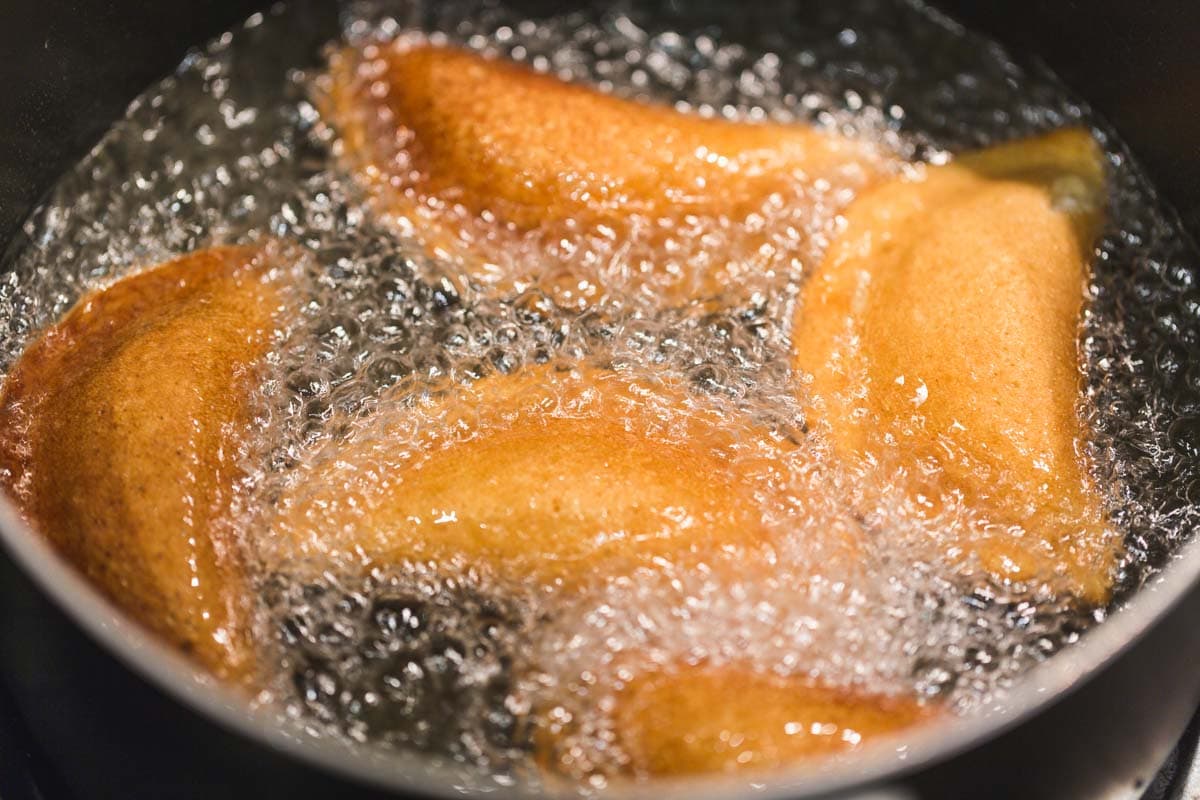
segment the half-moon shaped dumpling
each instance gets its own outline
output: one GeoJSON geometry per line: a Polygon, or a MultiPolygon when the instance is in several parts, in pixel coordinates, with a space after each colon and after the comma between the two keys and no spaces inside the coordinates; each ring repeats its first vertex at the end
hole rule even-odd
{"type": "Polygon", "coordinates": [[[344,157],[392,214],[407,219],[409,232],[440,253],[470,253],[467,262],[477,275],[499,272],[584,275],[590,270],[632,273],[634,281],[644,269],[667,302],[723,292],[741,271],[769,263],[780,246],[752,221],[772,198],[778,206],[806,202],[795,191],[825,181],[840,186],[876,174],[884,160],[876,146],[800,124],[731,121],[623,99],[513,63],[455,48],[403,41],[340,51],[333,56],[321,106],[340,133],[344,157]],[[535,251],[522,251],[531,232],[540,237],[535,251]],[[725,220],[733,227],[723,233],[715,220],[725,220]]]}
{"type": "Polygon", "coordinates": [[[637,677],[618,696],[614,713],[616,742],[628,760],[627,771],[640,778],[777,769],[804,759],[851,751],[869,742],[931,718],[934,713],[911,697],[870,694],[847,689],[835,689],[803,676],[782,676],[757,671],[742,664],[675,666],[637,677]]]}
{"type": "MultiPolygon", "coordinates": [[[[531,367],[510,375],[495,375],[436,400],[383,410],[352,442],[333,446],[327,456],[304,468],[281,495],[270,541],[280,548],[278,561],[346,555],[369,566],[432,561],[450,569],[481,568],[503,580],[549,585],[577,585],[593,578],[609,579],[662,559],[681,565],[707,563],[770,546],[761,502],[771,486],[764,476],[788,446],[748,423],[714,420],[681,390],[586,366],[561,374],[548,367],[531,367]]],[[[859,545],[857,524],[849,516],[823,532],[828,558],[852,559],[859,545]]]]}
{"type": "Polygon", "coordinates": [[[266,276],[266,258],[245,248],[217,248],[197,252],[123,280],[85,297],[26,351],[6,378],[0,408],[0,482],[28,521],[119,606],[221,676],[241,678],[255,667],[248,632],[249,596],[234,530],[228,515],[237,470],[237,445],[249,421],[252,378],[266,350],[281,296],[266,276]]]}
{"type": "Polygon", "coordinates": [[[1104,172],[1100,150],[1085,130],[1066,130],[973,153],[866,190],[845,212],[845,225],[804,291],[793,329],[795,368],[811,377],[812,415],[826,427],[836,451],[850,463],[881,465],[916,513],[936,517],[956,502],[984,523],[968,536],[951,516],[940,519],[958,559],[976,558],[983,569],[999,579],[1049,581],[1089,601],[1103,601],[1110,586],[1117,545],[1102,516],[1102,501],[1088,474],[1082,449],[1084,431],[1076,407],[1083,392],[1077,341],[1089,261],[1104,202],[1104,172]]]}

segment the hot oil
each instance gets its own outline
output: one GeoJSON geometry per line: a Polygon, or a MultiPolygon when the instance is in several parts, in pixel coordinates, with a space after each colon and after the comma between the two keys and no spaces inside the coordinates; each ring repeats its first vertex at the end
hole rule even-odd
{"type": "MultiPolygon", "coordinates": [[[[1193,525],[1200,480],[1190,465],[1200,448],[1200,380],[1190,366],[1200,321],[1195,254],[1116,139],[1052,75],[1014,64],[1001,49],[917,4],[866,0],[756,12],[657,8],[529,18],[500,6],[456,3],[360,4],[343,9],[340,25],[315,6],[278,7],[188,57],[173,75],[135,101],[126,118],[63,180],[27,225],[0,286],[4,364],[85,292],[175,253],[219,242],[285,240],[298,243],[300,312],[281,329],[257,401],[258,431],[241,457],[249,472],[237,502],[262,599],[260,629],[273,650],[259,700],[322,735],[426,752],[483,767],[483,782],[537,781],[533,749],[538,724],[556,732],[555,767],[595,789],[620,772],[625,757],[612,729],[611,708],[622,686],[642,670],[673,662],[735,663],[871,692],[913,693],[958,713],[995,711],[1023,672],[1077,639],[1159,570],[1193,525]],[[1098,248],[1081,339],[1088,387],[1079,407],[1094,435],[1090,450],[1126,551],[1110,608],[1086,609],[1049,586],[1001,585],[981,571],[945,563],[945,536],[894,504],[875,509],[868,523],[843,511],[856,477],[833,464],[821,439],[807,432],[801,379],[788,368],[788,324],[798,288],[823,251],[862,179],[854,174],[763,209],[761,222],[776,240],[765,257],[741,247],[737,223],[679,230],[666,284],[592,240],[572,242],[570,280],[533,280],[517,267],[550,256],[546,241],[520,241],[493,275],[466,277],[461,251],[428,251],[420,226],[446,217],[388,218],[333,158],[337,134],[319,114],[319,48],[339,36],[358,46],[413,35],[503,56],[608,91],[723,117],[804,121],[877,143],[885,172],[906,158],[942,162],[956,151],[1075,123],[1090,126],[1108,153],[1112,176],[1110,223],[1098,248]],[[729,433],[723,452],[760,496],[769,549],[735,554],[742,578],[668,559],[625,575],[595,575],[574,584],[514,580],[470,560],[388,562],[357,551],[296,547],[296,541],[320,542],[329,517],[281,526],[276,510],[306,477],[364,441],[369,462],[338,474],[350,489],[370,488],[372,471],[397,468],[434,437],[486,435],[463,423],[452,399],[523,370],[561,366],[540,390],[553,417],[590,369],[614,371],[623,385],[643,387],[653,426],[631,416],[628,425],[667,442],[698,420],[729,433]],[[663,304],[691,263],[713,249],[747,255],[727,295],[663,304]],[[838,559],[834,530],[864,542],[854,560],[838,559]]],[[[601,413],[586,403],[568,412],[586,418],[601,413]]]]}

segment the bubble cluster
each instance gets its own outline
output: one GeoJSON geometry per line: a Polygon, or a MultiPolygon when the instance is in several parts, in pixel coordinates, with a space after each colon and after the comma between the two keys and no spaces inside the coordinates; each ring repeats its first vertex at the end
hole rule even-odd
{"type": "Polygon", "coordinates": [[[521,658],[519,646],[530,622],[511,597],[489,597],[473,589],[469,577],[461,580],[415,570],[403,575],[371,574],[354,581],[328,576],[298,578],[277,572],[264,584],[264,599],[272,608],[285,609],[276,622],[285,651],[282,671],[291,685],[283,689],[297,698],[290,710],[308,724],[339,730],[357,742],[375,741],[466,761],[497,771],[515,767],[526,754],[518,717],[509,709],[513,664],[521,658]]]}
{"type": "MultiPolygon", "coordinates": [[[[149,90],[82,163],[65,175],[10,249],[0,284],[0,365],[9,366],[31,339],[86,292],[170,256],[212,243],[284,241],[301,253],[298,312],[281,330],[256,402],[256,432],[240,456],[248,472],[237,501],[272,658],[261,698],[321,736],[341,736],[363,745],[413,749],[479,766],[490,781],[538,780],[534,757],[538,720],[551,720],[561,732],[557,768],[595,789],[620,772],[625,761],[608,712],[630,673],[675,661],[751,664],[764,672],[813,675],[840,687],[913,694],[961,713],[1003,708],[1005,694],[1026,670],[1075,641],[1162,568],[1198,521],[1200,430],[1200,288],[1196,254],[1116,136],[1044,69],[1014,63],[1003,50],[916,2],[869,0],[696,10],[672,2],[534,18],[492,2],[369,2],[343,7],[339,21],[307,2],[275,9],[190,55],[174,74],[149,90]],[[1127,541],[1111,607],[1087,610],[1048,586],[1011,586],[946,563],[938,535],[897,508],[879,508],[865,521],[841,510],[855,477],[830,464],[823,442],[806,434],[802,380],[789,370],[788,327],[796,293],[858,185],[851,181],[806,195],[763,216],[783,253],[728,296],[674,304],[654,302],[659,286],[592,269],[581,282],[482,279],[464,270],[461,254],[432,253],[420,236],[423,219],[389,219],[334,154],[338,131],[318,112],[323,45],[337,39],[359,46],[413,34],[512,59],[617,94],[714,116],[810,123],[876,143],[890,157],[940,163],[959,150],[1072,124],[1089,126],[1108,152],[1112,190],[1109,222],[1097,252],[1081,338],[1088,387],[1080,405],[1112,519],[1127,541]],[[308,472],[385,429],[391,438],[371,451],[375,471],[391,469],[454,426],[435,401],[541,366],[580,367],[617,373],[627,385],[651,385],[665,440],[696,421],[745,439],[727,457],[761,496],[771,553],[744,559],[744,578],[732,581],[670,563],[578,587],[515,585],[470,564],[381,563],[351,551],[317,560],[290,555],[273,519],[278,504],[308,472]],[[854,567],[823,558],[821,532],[840,526],[864,543],[854,567]],[[684,411],[666,400],[689,397],[684,411]]],[[[704,251],[703,230],[679,230],[683,267],[704,251]]],[[[545,242],[524,242],[510,252],[514,265],[545,257],[545,242]]],[[[587,241],[577,252],[607,266],[614,255],[587,241]]]]}

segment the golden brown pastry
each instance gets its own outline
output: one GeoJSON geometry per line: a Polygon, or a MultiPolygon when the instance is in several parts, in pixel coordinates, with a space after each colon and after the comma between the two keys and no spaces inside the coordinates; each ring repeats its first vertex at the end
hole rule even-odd
{"type": "MultiPolygon", "coordinates": [[[[1102,517],[1100,498],[1087,473],[1081,450],[1084,434],[1076,408],[1083,384],[1076,346],[1086,275],[1105,200],[1101,150],[1084,130],[1067,130],[991,148],[867,190],[847,209],[845,227],[806,286],[794,325],[795,368],[812,377],[813,413],[826,424],[836,451],[857,463],[872,459],[899,472],[898,484],[918,512],[936,516],[953,496],[991,524],[971,537],[954,536],[954,546],[978,557],[985,570],[1002,579],[1055,581],[1086,600],[1100,602],[1107,596],[1116,547],[1102,517]]],[[[954,520],[941,520],[953,532],[954,520]]]]}
{"type": "Polygon", "coordinates": [[[119,606],[221,676],[239,678],[253,668],[247,629],[247,590],[228,512],[235,479],[238,442],[249,419],[249,394],[256,366],[266,350],[280,294],[265,280],[266,262],[253,250],[240,248],[217,248],[198,252],[125,279],[85,297],[26,351],[7,377],[0,406],[0,480],[27,520],[119,606]]]}
{"type": "MultiPolygon", "coordinates": [[[[473,251],[477,273],[506,269],[504,253],[521,235],[536,231],[557,256],[567,261],[589,246],[578,237],[595,236],[614,244],[613,255],[635,272],[646,258],[661,270],[672,254],[666,241],[675,235],[674,247],[685,247],[689,234],[674,232],[685,220],[699,218],[701,233],[714,236],[718,217],[738,223],[760,210],[771,195],[797,203],[795,188],[850,168],[869,174],[878,168],[882,156],[871,145],[797,124],[730,122],[622,99],[508,62],[453,48],[419,43],[344,50],[333,55],[323,106],[342,137],[344,155],[390,211],[414,221],[411,233],[444,252],[473,251]]],[[[723,291],[719,279],[730,260],[750,259],[767,240],[761,236],[740,242],[747,252],[728,252],[730,240],[711,245],[692,260],[711,259],[712,274],[697,279],[676,275],[677,299],[723,291]]],[[[549,270],[544,251],[516,267],[528,270],[549,270]]]]}
{"type": "MultiPolygon", "coordinates": [[[[416,412],[402,407],[386,411],[352,443],[338,447],[281,495],[272,541],[285,543],[283,552],[299,558],[345,553],[367,565],[433,561],[450,568],[480,568],[508,581],[574,585],[592,578],[608,579],[664,558],[678,565],[704,563],[769,546],[760,495],[771,490],[761,468],[782,455],[786,447],[749,425],[719,424],[693,409],[686,392],[630,379],[618,373],[582,367],[572,374],[559,374],[549,367],[531,367],[515,374],[491,376],[447,399],[431,402],[421,413],[446,432],[413,436],[400,429],[416,412]]],[[[851,559],[859,546],[857,526],[847,519],[825,531],[830,558],[851,559]]]]}
{"type": "Polygon", "coordinates": [[[763,673],[743,665],[680,666],[638,677],[619,694],[614,715],[616,741],[628,759],[627,769],[636,777],[661,777],[777,768],[807,758],[850,751],[865,743],[927,720],[933,713],[912,698],[861,693],[829,688],[803,676],[787,677],[763,673]]]}

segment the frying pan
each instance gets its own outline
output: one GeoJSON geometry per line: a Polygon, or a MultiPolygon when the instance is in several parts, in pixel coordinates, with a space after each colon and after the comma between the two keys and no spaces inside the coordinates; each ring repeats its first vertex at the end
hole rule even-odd
{"type": "MultiPolygon", "coordinates": [[[[0,711],[23,719],[34,752],[23,752],[48,798],[375,797],[462,796],[458,769],[412,755],[379,760],[331,742],[319,742],[249,711],[240,699],[196,674],[183,659],[128,621],[58,559],[0,502],[0,675],[9,692],[0,695],[0,711]]],[[[1200,547],[1189,545],[1130,604],[1075,645],[1037,668],[1014,690],[1003,714],[939,723],[916,735],[905,753],[870,751],[834,771],[773,777],[753,786],[720,778],[633,790],[627,796],[842,798],[860,800],[928,800],[934,798],[1101,798],[1136,789],[1153,775],[1200,702],[1200,547]]],[[[57,177],[87,152],[135,95],[176,65],[186,51],[258,10],[259,0],[213,0],[171,4],[141,0],[41,0],[9,5],[0,34],[0,242],[18,238],[20,222],[57,177]]],[[[952,16],[1008,45],[1020,59],[1041,58],[1121,132],[1135,156],[1193,234],[1200,230],[1200,73],[1194,40],[1200,33],[1200,6],[1184,3],[1132,4],[1118,0],[1048,3],[1027,0],[987,3],[949,1],[936,4],[952,16]]],[[[334,30],[336,8],[312,3],[313,31],[334,30]]],[[[28,789],[8,774],[0,776],[0,798],[28,789]]]]}

